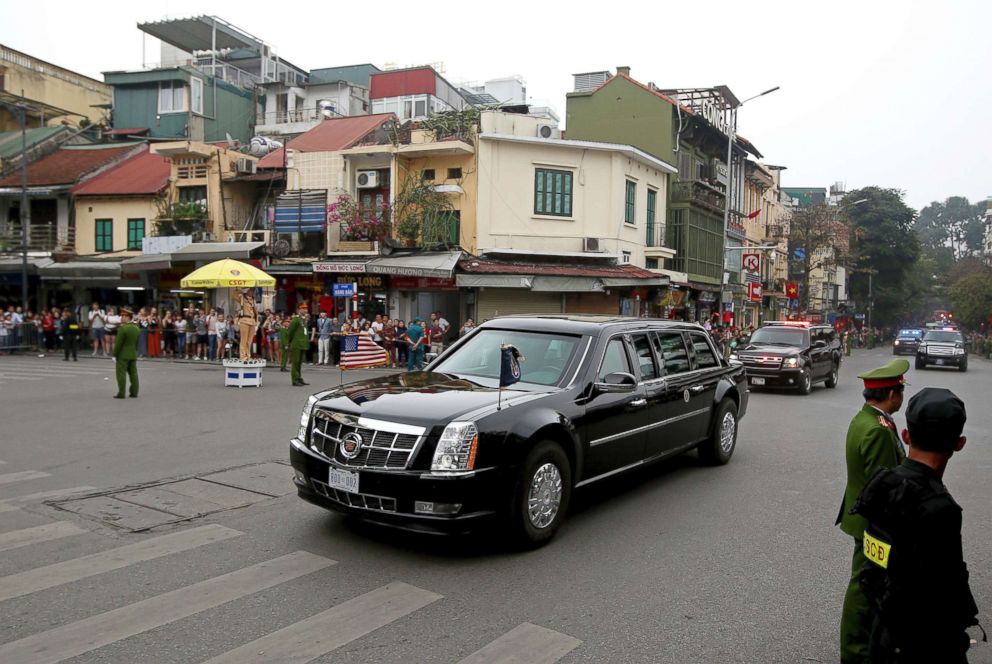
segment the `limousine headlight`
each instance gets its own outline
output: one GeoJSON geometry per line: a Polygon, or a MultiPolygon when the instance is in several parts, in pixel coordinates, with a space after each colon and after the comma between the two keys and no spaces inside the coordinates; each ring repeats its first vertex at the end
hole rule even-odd
{"type": "Polygon", "coordinates": [[[431,471],[457,471],[474,470],[478,441],[478,430],[473,422],[451,422],[444,430],[436,447],[431,467],[431,471]]]}
{"type": "Polygon", "coordinates": [[[305,443],[308,425],[314,406],[318,400],[316,396],[311,395],[302,409],[298,433],[298,438],[305,443]]]}
{"type": "Polygon", "coordinates": [[[965,353],[965,349],[959,347],[954,349],[954,354],[957,355],[964,355],[965,353]]]}
{"type": "Polygon", "coordinates": [[[800,366],[800,361],[799,357],[794,356],[785,358],[783,362],[783,367],[788,368],[796,368],[800,366]]]}

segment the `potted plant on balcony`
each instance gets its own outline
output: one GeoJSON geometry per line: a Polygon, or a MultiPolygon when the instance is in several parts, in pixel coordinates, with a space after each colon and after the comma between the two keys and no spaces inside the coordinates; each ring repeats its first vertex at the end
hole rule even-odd
{"type": "Polygon", "coordinates": [[[377,207],[363,206],[351,196],[345,194],[339,196],[336,201],[328,206],[328,223],[340,223],[340,241],[338,245],[338,251],[373,251],[376,243],[388,235],[390,212],[388,204],[383,204],[377,207]]]}

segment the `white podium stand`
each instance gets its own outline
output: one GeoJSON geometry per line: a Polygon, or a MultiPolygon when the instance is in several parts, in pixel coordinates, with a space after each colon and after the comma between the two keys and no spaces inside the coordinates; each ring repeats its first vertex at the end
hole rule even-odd
{"type": "Polygon", "coordinates": [[[223,360],[224,376],[224,386],[249,387],[261,387],[263,383],[263,370],[266,365],[265,359],[256,359],[244,361],[237,359],[223,360]]]}

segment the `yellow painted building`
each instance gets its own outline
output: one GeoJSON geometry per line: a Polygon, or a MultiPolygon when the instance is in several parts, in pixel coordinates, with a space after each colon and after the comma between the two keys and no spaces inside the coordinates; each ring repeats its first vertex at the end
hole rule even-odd
{"type": "Polygon", "coordinates": [[[165,158],[147,150],[74,187],[76,253],[80,255],[113,254],[127,257],[142,253],[142,238],[155,235],[155,220],[159,214],[160,198],[166,192],[171,166],[165,158]]]}
{"type": "MultiPolygon", "coordinates": [[[[35,127],[56,125],[66,121],[77,127],[84,118],[91,124],[106,123],[108,110],[112,103],[112,87],[104,83],[33,57],[0,44],[0,100],[17,103],[23,100],[32,109],[28,114],[28,127],[35,127]]],[[[0,108],[0,132],[19,129],[18,119],[6,109],[0,108]]]]}
{"type": "Polygon", "coordinates": [[[156,143],[151,149],[153,153],[167,157],[171,163],[166,202],[175,211],[177,204],[197,204],[203,211],[204,215],[198,232],[203,234],[197,240],[225,240],[228,231],[239,231],[245,228],[254,210],[256,189],[255,183],[241,180],[242,171],[250,172],[249,163],[256,162],[255,158],[219,145],[190,141],[156,143]]]}

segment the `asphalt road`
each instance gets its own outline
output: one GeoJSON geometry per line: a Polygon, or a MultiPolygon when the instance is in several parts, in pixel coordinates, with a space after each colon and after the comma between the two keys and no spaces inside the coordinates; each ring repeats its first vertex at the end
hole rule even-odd
{"type": "MultiPolygon", "coordinates": [[[[400,534],[360,525],[302,502],[294,494],[285,462],[306,390],[289,386],[288,375],[268,370],[264,389],[224,388],[218,366],[142,362],[140,399],[113,400],[112,366],[107,360],[0,357],[0,661],[5,662],[224,662],[489,662],[524,652],[520,662],[836,662],[837,627],[853,542],[833,525],[844,481],[843,444],[847,423],[862,403],[856,373],[892,359],[887,348],[846,357],[837,390],[816,387],[808,397],[782,393],[753,393],[734,458],[727,467],[703,467],[693,454],[579,491],[567,522],[551,545],[529,553],[506,551],[493,537],[452,539],[400,534]]],[[[992,469],[991,362],[972,359],[969,372],[910,370],[908,396],[925,385],[950,387],[969,406],[968,447],[952,461],[945,480],[965,514],[964,543],[973,589],[987,625],[992,608],[992,507],[988,478],[992,469]]],[[[334,370],[303,371],[315,389],[341,380],[334,370]]],[[[973,648],[971,662],[992,662],[992,645],[973,648]]],[[[346,374],[349,381],[371,373],[346,374]]]]}

